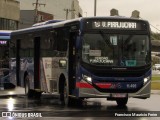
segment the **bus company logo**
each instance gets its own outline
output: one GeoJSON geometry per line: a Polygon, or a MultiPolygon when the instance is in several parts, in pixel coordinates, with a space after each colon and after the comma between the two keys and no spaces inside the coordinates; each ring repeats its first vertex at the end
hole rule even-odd
{"type": "Polygon", "coordinates": [[[122,87],[120,83],[115,83],[117,84],[113,83],[112,83],[110,88],[113,89],[119,88],[120,89],[122,87]]]}

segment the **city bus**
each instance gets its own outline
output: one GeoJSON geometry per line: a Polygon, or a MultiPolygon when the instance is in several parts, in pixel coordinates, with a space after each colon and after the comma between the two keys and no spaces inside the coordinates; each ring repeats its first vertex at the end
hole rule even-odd
{"type": "Polygon", "coordinates": [[[80,18],[59,22],[52,24],[37,26],[15,31],[11,33],[11,40],[15,45],[11,51],[11,57],[12,59],[16,58],[16,70],[12,76],[17,82],[17,86],[21,86],[25,88],[26,95],[30,98],[37,98],[39,99],[42,93],[50,93],[59,95],[60,101],[67,105],[72,105],[76,101],[80,102],[89,98],[105,98],[108,100],[116,101],[118,106],[124,106],[128,103],[128,98],[136,98],[145,99],[150,97],[151,85],[151,52],[150,29],[148,21],[138,19],[123,17],[113,17],[94,17],[80,18]]]}
{"type": "Polygon", "coordinates": [[[9,47],[10,37],[11,31],[7,30],[0,30],[0,90],[9,89],[9,88],[13,88],[15,87],[13,83],[10,81],[9,76],[9,61],[10,63],[9,58],[9,47]]]}

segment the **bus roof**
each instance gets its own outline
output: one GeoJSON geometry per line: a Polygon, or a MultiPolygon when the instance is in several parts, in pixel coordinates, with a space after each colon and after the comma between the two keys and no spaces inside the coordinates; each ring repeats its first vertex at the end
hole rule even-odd
{"type": "Polygon", "coordinates": [[[37,23],[31,26],[34,27],[44,25],[54,23],[61,22],[65,20],[47,20],[49,21],[45,21],[43,22],[37,23]]]}
{"type": "Polygon", "coordinates": [[[54,23],[47,24],[35,26],[36,27],[31,27],[23,29],[16,30],[11,33],[13,35],[20,34],[28,32],[33,32],[41,30],[50,29],[58,27],[62,27],[66,25],[64,24],[68,24],[73,22],[77,22],[85,20],[89,19],[88,20],[96,19],[94,20],[99,19],[106,19],[117,20],[115,19],[124,20],[132,20],[139,21],[143,21],[148,23],[148,21],[135,18],[131,18],[122,16],[108,16],[106,17],[84,17],[68,20],[62,21],[54,23]]]}
{"type": "Polygon", "coordinates": [[[10,38],[10,36],[12,31],[8,30],[0,30],[0,39],[5,40],[11,39],[10,38]]]}

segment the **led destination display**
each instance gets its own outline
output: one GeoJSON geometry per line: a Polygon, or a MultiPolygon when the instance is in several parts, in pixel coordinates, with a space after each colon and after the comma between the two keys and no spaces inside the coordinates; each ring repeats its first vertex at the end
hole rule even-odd
{"type": "Polygon", "coordinates": [[[128,21],[119,21],[105,20],[101,21],[97,20],[92,20],[94,21],[87,21],[86,24],[86,28],[89,29],[115,29],[130,30],[145,30],[146,28],[146,24],[144,22],[128,21]]]}

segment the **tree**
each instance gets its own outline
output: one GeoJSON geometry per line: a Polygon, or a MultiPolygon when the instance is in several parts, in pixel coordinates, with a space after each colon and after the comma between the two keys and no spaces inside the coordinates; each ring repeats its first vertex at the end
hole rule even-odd
{"type": "Polygon", "coordinates": [[[160,40],[160,33],[156,33],[152,32],[151,35],[151,39],[154,40],[160,40]]]}

